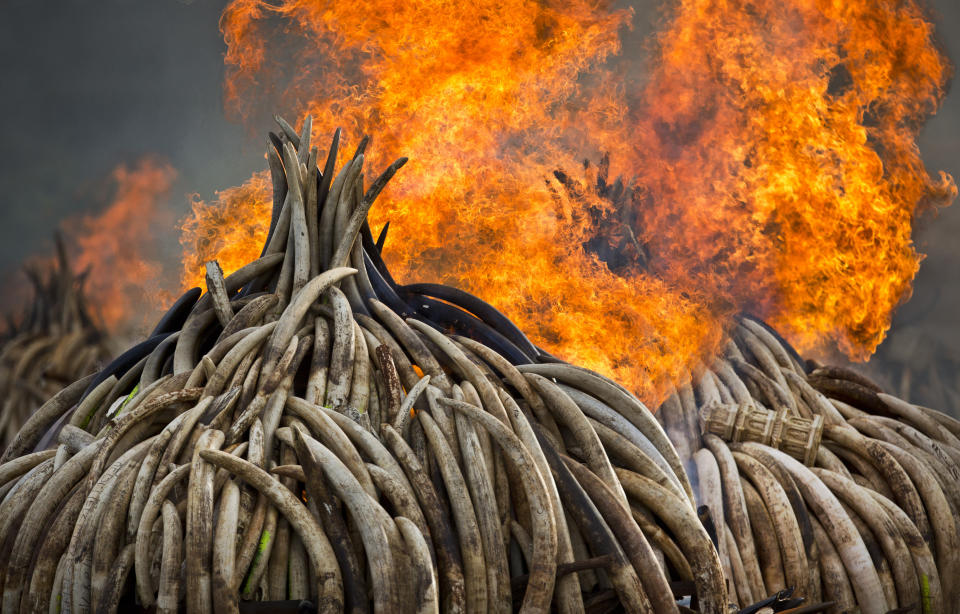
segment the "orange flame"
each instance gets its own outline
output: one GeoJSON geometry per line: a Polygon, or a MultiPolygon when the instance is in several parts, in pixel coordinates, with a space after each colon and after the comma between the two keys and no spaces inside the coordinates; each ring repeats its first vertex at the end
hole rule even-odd
{"type": "Polygon", "coordinates": [[[642,211],[641,228],[657,263],[655,272],[667,280],[709,288],[709,293],[766,317],[802,349],[813,349],[834,341],[852,359],[866,359],[883,339],[894,308],[907,297],[921,258],[911,242],[911,225],[918,207],[949,203],[957,193],[952,179],[942,173],[936,181],[926,173],[914,141],[925,118],[937,108],[950,68],[932,41],[933,29],[915,2],[780,0],[739,5],[711,0],[685,0],[678,6],[670,28],[660,36],[661,57],[646,92],[647,105],[636,111],[638,166],[656,204],[642,211]]]}
{"type": "Polygon", "coordinates": [[[77,254],[73,267],[77,271],[89,270],[86,286],[88,299],[95,308],[109,330],[115,333],[124,332],[146,323],[150,312],[158,307],[157,296],[165,294],[158,289],[162,267],[159,261],[151,257],[154,233],[165,217],[162,199],[169,191],[177,173],[168,163],[144,157],[131,168],[121,163],[110,175],[115,188],[111,202],[102,213],[68,221],[63,224],[65,234],[76,244],[77,254]]]}
{"type": "MultiPolygon", "coordinates": [[[[435,281],[463,287],[498,306],[547,351],[613,376],[653,402],[684,369],[716,349],[729,314],[746,308],[772,320],[806,348],[834,338],[851,356],[867,356],[883,336],[892,310],[907,292],[919,260],[910,241],[910,225],[917,203],[933,202],[956,192],[950,179],[929,180],[912,143],[921,120],[936,107],[947,73],[946,63],[931,41],[932,29],[912,0],[880,6],[869,0],[835,4],[813,0],[767,0],[742,6],[710,0],[682,0],[659,38],[658,59],[643,90],[629,87],[639,61],[618,55],[632,15],[602,2],[475,1],[466,9],[449,2],[396,3],[374,0],[346,4],[287,1],[234,0],[223,13],[221,25],[227,44],[227,106],[247,119],[279,103],[287,115],[313,114],[315,135],[327,135],[340,125],[354,142],[364,132],[375,136],[367,166],[375,173],[400,154],[412,159],[371,213],[375,223],[393,221],[385,255],[396,276],[405,281],[435,281]],[[550,175],[603,151],[644,189],[620,208],[590,195],[572,198],[550,175]],[[635,224],[652,257],[648,271],[633,263],[614,272],[586,245],[608,224],[616,236],[635,224]]],[[[269,195],[263,174],[222,195],[210,214],[198,205],[186,228],[185,284],[202,280],[201,262],[218,257],[226,270],[257,256],[267,228],[269,195]],[[247,239],[237,240],[224,227],[244,227],[247,239]]]]}
{"type": "Polygon", "coordinates": [[[268,172],[254,174],[244,185],[218,192],[216,203],[207,203],[194,194],[192,201],[191,212],[181,223],[181,235],[180,240],[183,252],[181,277],[185,286],[196,285],[205,287],[204,275],[205,263],[216,258],[225,271],[232,272],[259,256],[259,250],[266,238],[269,227],[271,211],[270,179],[268,172]]]}

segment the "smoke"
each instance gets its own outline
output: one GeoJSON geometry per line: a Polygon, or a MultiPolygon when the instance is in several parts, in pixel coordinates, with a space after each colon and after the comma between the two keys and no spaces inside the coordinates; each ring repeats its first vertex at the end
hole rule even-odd
{"type": "MultiPolygon", "coordinates": [[[[159,248],[159,239],[169,233],[174,221],[167,198],[177,172],[167,163],[149,155],[130,165],[121,164],[102,180],[95,192],[100,205],[95,212],[72,215],[58,223],[51,223],[63,239],[63,254],[68,268],[78,277],[96,327],[115,337],[138,336],[146,332],[165,304],[172,300],[169,288],[176,287],[175,277],[166,272],[163,261],[169,258],[159,248]]],[[[33,296],[26,286],[26,276],[17,271],[2,281],[7,289],[0,298],[0,308],[13,321],[30,308],[33,296]]],[[[25,257],[24,268],[46,270],[54,259],[52,250],[39,249],[25,257]]]]}
{"type": "Polygon", "coordinates": [[[62,225],[64,234],[73,245],[76,255],[73,266],[76,271],[87,272],[86,285],[87,295],[96,313],[102,320],[106,330],[113,333],[140,332],[156,318],[158,310],[173,298],[167,289],[172,284],[166,279],[156,241],[174,221],[165,199],[177,172],[166,163],[147,156],[131,166],[123,164],[114,169],[110,177],[111,196],[108,205],[99,213],[66,220],[62,225]]]}

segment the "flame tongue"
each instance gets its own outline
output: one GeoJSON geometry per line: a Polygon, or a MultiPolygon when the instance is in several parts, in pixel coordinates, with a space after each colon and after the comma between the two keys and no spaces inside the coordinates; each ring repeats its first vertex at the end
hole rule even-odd
{"type": "MultiPolygon", "coordinates": [[[[315,134],[329,134],[338,123],[352,140],[367,132],[380,138],[367,166],[377,173],[400,154],[412,160],[371,213],[374,223],[393,222],[385,256],[399,280],[449,283],[475,293],[501,309],[546,350],[617,378],[652,401],[686,368],[718,347],[729,315],[745,308],[773,320],[806,349],[834,338],[852,356],[865,357],[881,339],[893,308],[907,291],[919,259],[910,242],[910,224],[916,205],[954,193],[951,180],[930,181],[912,144],[917,128],[939,99],[948,68],[931,41],[931,28],[912,1],[880,7],[868,0],[835,5],[801,0],[772,0],[741,6],[703,0],[682,1],[659,37],[659,56],[641,95],[626,90],[624,76],[638,68],[617,53],[631,14],[600,3],[478,0],[465,11],[454,3],[391,3],[369,0],[351,4],[234,0],[220,21],[228,47],[227,106],[247,119],[283,99],[286,112],[313,114],[315,134]],[[552,178],[555,168],[575,169],[582,156],[597,159],[603,151],[644,189],[617,206],[588,193],[576,197],[552,178]],[[597,240],[598,222],[618,234],[631,223],[651,254],[650,271],[637,265],[610,267],[584,246],[597,240]]],[[[198,281],[204,260],[218,257],[227,271],[257,256],[269,220],[266,178],[258,174],[242,187],[222,192],[216,204],[196,203],[184,237],[188,283],[198,281]]]]}
{"type": "Polygon", "coordinates": [[[657,261],[656,273],[678,284],[710,288],[710,293],[769,318],[805,350],[834,340],[851,358],[867,358],[883,338],[893,309],[907,296],[920,259],[911,241],[911,225],[917,206],[951,201],[957,191],[949,176],[933,180],[926,174],[914,142],[924,118],[937,107],[949,68],[932,42],[932,29],[914,2],[760,2],[737,6],[705,0],[687,0],[678,6],[670,29],[661,35],[662,57],[651,78],[645,107],[638,112],[639,169],[658,206],[643,210],[641,227],[657,261]]]}
{"type": "Polygon", "coordinates": [[[115,188],[111,201],[101,213],[68,220],[63,226],[66,234],[76,245],[77,254],[73,266],[76,271],[89,271],[86,284],[87,296],[109,332],[123,335],[145,325],[157,305],[169,299],[167,293],[159,289],[162,267],[157,253],[156,236],[158,230],[171,224],[164,201],[177,175],[175,169],[164,161],[145,157],[132,166],[121,164],[112,171],[111,180],[115,188]]]}

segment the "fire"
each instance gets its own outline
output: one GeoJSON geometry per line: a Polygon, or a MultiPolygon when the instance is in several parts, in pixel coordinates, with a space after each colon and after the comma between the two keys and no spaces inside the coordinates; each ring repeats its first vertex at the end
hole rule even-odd
{"type": "Polygon", "coordinates": [[[780,0],[739,5],[709,0],[685,0],[677,7],[670,28],[659,36],[661,62],[655,67],[641,107],[634,110],[641,179],[658,205],[643,209],[640,226],[656,261],[655,272],[667,281],[709,289],[709,295],[764,315],[802,349],[816,349],[834,341],[852,359],[866,359],[883,339],[894,308],[907,298],[921,258],[911,240],[911,225],[918,208],[947,204],[957,195],[953,179],[941,173],[935,180],[926,173],[914,141],[925,118],[937,108],[950,68],[933,42],[933,28],[915,2],[780,0]]]}
{"type": "Polygon", "coordinates": [[[194,195],[191,205],[191,213],[181,223],[181,243],[183,250],[183,266],[181,276],[186,286],[204,285],[205,263],[215,257],[226,272],[234,271],[257,257],[268,232],[271,212],[270,179],[268,173],[262,172],[254,175],[243,185],[218,192],[216,202],[208,203],[194,195]]]}
{"type": "MultiPolygon", "coordinates": [[[[953,197],[952,179],[930,180],[913,145],[916,131],[941,97],[949,67],[932,42],[932,29],[914,2],[771,0],[741,5],[703,0],[681,0],[657,39],[657,57],[642,85],[635,85],[641,60],[621,55],[621,40],[629,35],[632,13],[601,2],[476,1],[465,10],[455,3],[367,0],[351,4],[234,0],[224,11],[220,25],[228,46],[225,93],[228,109],[249,120],[277,107],[287,116],[313,115],[315,139],[343,126],[348,143],[367,133],[377,139],[367,151],[368,178],[401,154],[411,158],[371,214],[377,224],[392,221],[385,256],[395,276],[406,282],[435,281],[463,287],[499,307],[547,351],[615,377],[652,402],[688,367],[717,348],[730,315],[746,309],[772,320],[806,349],[834,340],[852,357],[866,357],[882,338],[893,308],[906,297],[919,260],[909,236],[916,207],[953,197]],[[586,190],[574,197],[552,177],[555,169],[574,170],[583,158],[598,160],[606,152],[637,194],[616,207],[586,190]],[[633,230],[651,257],[613,268],[590,247],[600,235],[621,236],[633,230]]],[[[198,203],[186,225],[185,283],[198,283],[204,259],[218,258],[227,270],[257,256],[269,221],[266,181],[260,174],[207,207],[198,203]]]]}
{"type": "Polygon", "coordinates": [[[70,220],[63,224],[64,232],[75,246],[74,271],[89,271],[86,283],[86,295],[108,329],[114,333],[124,333],[149,321],[146,313],[156,308],[158,296],[164,298],[159,282],[162,266],[158,258],[153,256],[155,231],[168,223],[163,197],[169,192],[177,173],[168,163],[145,157],[132,166],[121,164],[111,172],[113,195],[109,204],[101,213],[70,220]]]}

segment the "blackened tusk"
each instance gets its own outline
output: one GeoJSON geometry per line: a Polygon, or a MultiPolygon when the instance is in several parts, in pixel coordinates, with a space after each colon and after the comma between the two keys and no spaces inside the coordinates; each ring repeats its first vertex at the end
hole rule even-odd
{"type": "MultiPolygon", "coordinates": [[[[781,602],[777,602],[771,605],[775,612],[781,612],[794,609],[804,604],[807,598],[801,597],[790,599],[788,599],[781,602]]],[[[908,606],[907,611],[913,611],[908,606]]]]}
{"type": "Polygon", "coordinates": [[[173,331],[154,335],[123,353],[101,370],[88,386],[81,397],[80,402],[99,384],[112,375],[120,377],[141,360],[147,356],[165,339],[173,332],[173,331]]]}
{"type": "Polygon", "coordinates": [[[591,544],[591,550],[595,555],[606,554],[611,555],[611,561],[605,569],[621,601],[631,600],[633,606],[652,610],[650,604],[642,594],[642,586],[632,567],[626,559],[609,527],[592,501],[560,457],[558,453],[544,433],[539,424],[531,424],[549,465],[565,510],[569,510],[571,516],[587,542],[591,544]]]}
{"type": "Polygon", "coordinates": [[[330,147],[323,171],[318,180],[319,181],[317,202],[318,206],[318,220],[324,205],[325,204],[334,175],[335,166],[338,153],[342,129],[337,128],[332,139],[330,147]]]}
{"type": "Polygon", "coordinates": [[[160,320],[150,335],[150,337],[165,333],[170,333],[180,330],[193,307],[203,292],[198,286],[185,292],[168,310],[160,320]]]}
{"type": "Polygon", "coordinates": [[[365,224],[361,229],[360,234],[363,248],[369,258],[376,268],[381,278],[396,292],[398,292],[398,285],[394,280],[381,256],[381,254],[377,247],[368,224],[365,224]]]}
{"type": "MultiPolygon", "coordinates": [[[[261,258],[265,256],[276,229],[283,208],[283,204],[286,198],[288,189],[285,173],[282,162],[283,150],[283,141],[273,133],[270,133],[271,141],[277,151],[268,150],[267,155],[268,164],[271,176],[272,190],[272,205],[271,220],[267,235],[260,253],[261,258]]],[[[261,289],[264,279],[253,279],[240,289],[239,296],[246,296],[251,292],[261,289]]]]}
{"type": "MultiPolygon", "coordinates": [[[[794,591],[794,587],[791,587],[780,591],[762,600],[748,606],[740,610],[739,614],[754,614],[759,610],[765,607],[771,606],[771,607],[778,603],[790,599],[794,591]]],[[[779,608],[771,608],[776,611],[779,608]]]]}
{"type": "Polygon", "coordinates": [[[718,549],[718,538],[715,526],[710,509],[707,505],[702,505],[697,508],[697,515],[711,540],[715,549],[718,549]]]}
{"type": "Polygon", "coordinates": [[[278,155],[274,155],[274,152],[268,152],[268,164],[271,175],[272,185],[272,204],[271,221],[268,232],[268,235],[261,253],[261,257],[264,255],[271,238],[275,231],[282,209],[283,205],[288,189],[285,172],[282,162],[282,147],[278,155]]]}
{"type": "Polygon", "coordinates": [[[866,376],[852,369],[843,366],[825,365],[816,369],[809,374],[810,377],[824,377],[850,381],[856,383],[877,393],[884,392],[883,388],[866,376]]]}
{"type": "Polygon", "coordinates": [[[402,317],[409,317],[413,313],[409,306],[397,295],[395,288],[388,281],[384,279],[380,272],[376,267],[367,251],[363,248],[362,252],[367,274],[378,300],[384,303],[395,312],[402,317]]]}
{"type": "Polygon", "coordinates": [[[401,157],[392,162],[388,167],[371,185],[363,197],[363,201],[367,203],[371,203],[375,200],[398,170],[404,166],[409,159],[406,157],[401,157]]]}
{"type": "Polygon", "coordinates": [[[538,354],[536,359],[538,363],[565,363],[567,362],[555,356],[549,352],[538,346],[535,346],[537,350],[538,354]]]}
{"type": "Polygon", "coordinates": [[[279,136],[272,131],[268,133],[269,139],[276,150],[278,154],[282,156],[283,146],[283,142],[279,136]]]}
{"type": "Polygon", "coordinates": [[[310,601],[284,600],[286,601],[245,601],[241,600],[238,605],[240,614],[312,614],[317,612],[317,606],[310,601]]]}
{"type": "Polygon", "coordinates": [[[300,139],[298,134],[294,128],[280,116],[278,114],[273,116],[275,121],[283,131],[285,137],[292,143],[295,148],[299,148],[300,144],[300,139]]]}
{"type": "Polygon", "coordinates": [[[858,383],[848,380],[838,379],[820,376],[809,376],[808,380],[811,386],[829,398],[836,399],[878,415],[895,418],[896,416],[878,396],[876,392],[858,383]]]}
{"type": "Polygon", "coordinates": [[[520,329],[498,310],[479,298],[466,292],[453,287],[438,284],[426,283],[405,285],[399,289],[400,294],[411,293],[422,294],[443,300],[453,304],[473,314],[509,340],[526,355],[532,358],[541,354],[520,329]]]}
{"type": "MultiPolygon", "coordinates": [[[[337,506],[336,500],[330,489],[329,484],[320,467],[319,462],[309,450],[301,437],[295,437],[294,442],[307,479],[304,485],[309,496],[316,504],[320,523],[327,535],[343,577],[345,609],[352,614],[364,614],[370,611],[367,598],[367,584],[358,561],[345,520],[336,512],[337,506]]],[[[264,610],[264,612],[272,612],[275,610],[264,610]]]]}
{"type": "MultiPolygon", "coordinates": [[[[54,230],[54,239],[56,256],[58,264],[58,268],[61,273],[65,275],[70,271],[70,264],[62,234],[59,230],[54,230]]],[[[64,278],[69,280],[69,277],[64,278]]]]}
{"type": "Polygon", "coordinates": [[[352,158],[355,161],[360,155],[364,154],[366,147],[368,144],[370,139],[369,135],[364,135],[361,140],[352,158]]]}
{"type": "MultiPolygon", "coordinates": [[[[589,558],[584,560],[558,564],[556,576],[560,578],[568,574],[590,569],[601,569],[607,567],[613,560],[612,555],[608,554],[598,556],[589,558]]],[[[529,577],[528,574],[511,577],[511,591],[514,595],[513,599],[518,602],[526,588],[529,577]]]]}
{"type": "Polygon", "coordinates": [[[376,241],[376,247],[378,254],[382,255],[383,246],[384,246],[390,224],[389,219],[384,225],[379,234],[376,241]]]}
{"type": "Polygon", "coordinates": [[[457,334],[475,339],[507,358],[514,365],[531,363],[534,357],[526,354],[498,331],[470,313],[451,304],[438,301],[422,295],[415,294],[408,297],[408,304],[415,309],[418,313],[434,323],[439,324],[441,328],[451,327],[457,334]]]}
{"type": "Polygon", "coordinates": [[[371,230],[368,219],[365,219],[361,226],[360,232],[361,244],[364,250],[372,249],[379,252],[379,249],[373,239],[371,230]]]}

